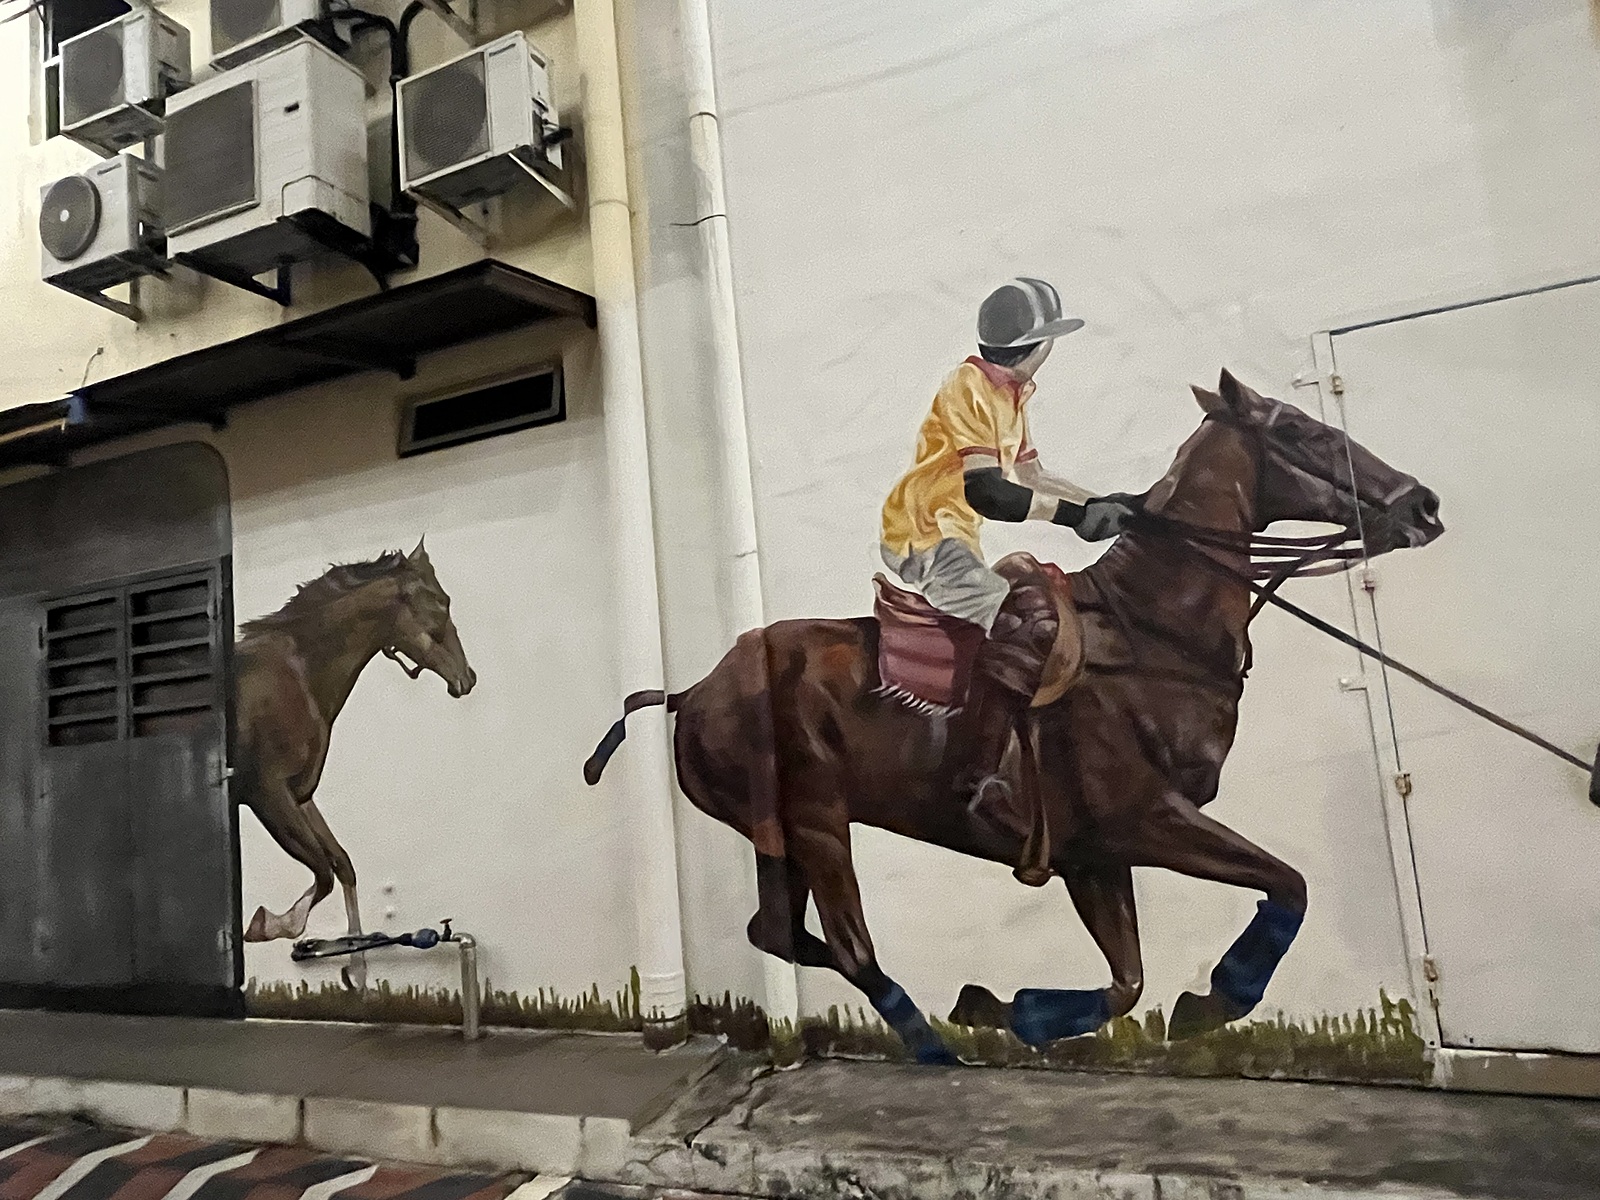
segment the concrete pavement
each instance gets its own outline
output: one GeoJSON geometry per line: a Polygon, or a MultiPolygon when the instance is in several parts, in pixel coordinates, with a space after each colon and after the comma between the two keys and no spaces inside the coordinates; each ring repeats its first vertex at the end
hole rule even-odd
{"type": "Polygon", "coordinates": [[[790,1072],[752,1074],[747,1065],[730,1060],[659,1120],[638,1131],[626,1178],[633,1182],[766,1196],[848,1197],[881,1200],[960,1200],[1062,1197],[1132,1200],[1264,1200],[1367,1197],[1478,1197],[1512,1200],[1600,1197],[1600,1102],[1448,1093],[1407,1088],[919,1067],[839,1062],[814,1063],[790,1072]]]}
{"type": "MultiPolygon", "coordinates": [[[[275,1145],[211,1200],[336,1200],[321,1193],[379,1161],[429,1164],[408,1186],[392,1166],[382,1187],[472,1189],[447,1200],[543,1200],[572,1175],[588,1180],[587,1200],[619,1185],[742,1196],[917,1200],[1008,1200],[1025,1197],[1134,1200],[1350,1200],[1358,1196],[1532,1200],[1600,1196],[1600,1102],[1406,1088],[1008,1069],[934,1068],[829,1060],[781,1071],[703,1040],[663,1056],[646,1055],[635,1036],[492,1031],[482,1042],[464,1043],[452,1030],[275,1022],[223,1023],[0,1012],[0,1125],[78,1116],[94,1123],[78,1155],[127,1156],[142,1175],[114,1200],[193,1200],[169,1176],[213,1165],[214,1147],[275,1145]],[[281,1170],[288,1175],[255,1198],[248,1194],[281,1170]]],[[[59,1147],[26,1174],[4,1166],[11,1143],[0,1137],[0,1200],[112,1200],[111,1194],[65,1196],[69,1154],[59,1147]]],[[[356,1191],[337,1200],[397,1200],[356,1191]]]]}

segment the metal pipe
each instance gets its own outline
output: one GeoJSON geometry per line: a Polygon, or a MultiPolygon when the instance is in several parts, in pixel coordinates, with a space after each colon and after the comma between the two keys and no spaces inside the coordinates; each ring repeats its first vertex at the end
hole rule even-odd
{"type": "MultiPolygon", "coordinates": [[[[574,0],[578,66],[581,70],[591,249],[597,311],[607,475],[615,568],[617,685],[622,693],[661,688],[665,675],[632,234],[614,0],[574,0]]],[[[614,795],[625,798],[633,851],[633,897],[638,944],[641,1013],[647,1047],[665,1048],[687,1037],[687,1007],[675,820],[669,770],[670,746],[664,707],[642,711],[631,733],[638,750],[622,759],[614,795]]]]}
{"type": "MultiPolygon", "coordinates": [[[[709,338],[703,348],[708,360],[721,463],[721,484],[725,526],[724,564],[728,580],[728,640],[766,624],[734,288],[708,0],[678,0],[679,38],[688,96],[688,139],[697,200],[693,223],[700,245],[699,275],[709,312],[709,338]]],[[[766,1012],[770,1021],[798,1022],[797,968],[773,955],[763,955],[766,1012]]],[[[767,781],[776,795],[776,780],[767,781]]]]}
{"type": "Polygon", "coordinates": [[[462,1023],[464,1041],[473,1041],[481,1037],[481,995],[478,968],[477,941],[471,934],[459,933],[454,936],[460,947],[462,1023]]]}

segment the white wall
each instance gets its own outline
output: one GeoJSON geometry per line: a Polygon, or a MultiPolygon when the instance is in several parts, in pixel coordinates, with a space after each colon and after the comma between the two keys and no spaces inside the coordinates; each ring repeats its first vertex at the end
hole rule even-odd
{"type": "MultiPolygon", "coordinates": [[[[105,378],[372,293],[376,285],[362,268],[336,260],[294,268],[295,307],[289,309],[178,268],[170,280],[142,280],[141,301],[150,317],[139,326],[39,281],[38,209],[41,187],[99,161],[94,153],[62,138],[39,141],[37,23],[31,18],[0,25],[0,323],[27,355],[8,355],[0,363],[0,408],[56,399],[82,381],[87,367],[93,379],[105,378]]],[[[585,292],[593,290],[586,224],[582,210],[571,214],[533,185],[505,202],[504,237],[493,248],[494,257],[585,292]]],[[[546,0],[487,0],[482,6],[486,35],[525,25],[532,41],[552,57],[555,101],[562,114],[575,116],[580,99],[571,16],[534,18],[551,12],[546,0]]],[[[457,267],[483,256],[479,246],[450,224],[426,211],[421,214],[422,261],[416,273],[395,278],[397,284],[457,267]]],[[[439,21],[425,14],[412,29],[414,71],[462,53],[467,47],[439,21]]],[[[210,40],[207,0],[168,0],[156,6],[190,29],[197,80],[207,74],[210,40]]],[[[381,33],[364,40],[360,60],[373,91],[369,114],[386,113],[388,68],[381,33]]],[[[368,8],[394,17],[404,5],[397,0],[375,0],[368,8]]]]}
{"type": "MultiPolygon", "coordinates": [[[[912,452],[914,431],[941,376],[971,349],[977,303],[1013,273],[1048,277],[1089,326],[1062,343],[1041,375],[1032,428],[1047,463],[1096,489],[1141,489],[1157,477],[1197,417],[1184,384],[1213,381],[1223,365],[1264,391],[1318,410],[1317,391],[1295,392],[1291,378],[1312,366],[1310,334],[1342,323],[1594,272],[1600,260],[1592,230],[1600,168],[1600,58],[1589,6],[1577,0],[1486,5],[1467,0],[1197,0],[1136,5],[1066,0],[830,0],[778,10],[764,0],[715,0],[714,12],[734,251],[770,618],[861,613],[869,605],[879,503],[912,452]]],[[[1239,741],[1212,813],[1304,870],[1311,885],[1310,917],[1266,1001],[1302,1015],[1345,1011],[1406,989],[1406,970],[1364,698],[1337,690],[1352,658],[1275,615],[1261,618],[1239,741]]],[[[868,912],[884,965],[929,1010],[948,1006],[959,984],[1090,986],[1106,975],[1060,889],[1026,892],[996,868],[865,830],[855,842],[868,912]]],[[[1138,873],[1150,1003],[1166,1005],[1206,970],[1245,922],[1255,897],[1158,873],[1138,873]]],[[[989,528],[990,554],[1022,545],[1075,567],[1092,554],[1064,532],[989,528]]],[[[802,997],[811,1010],[859,999],[830,975],[806,972],[802,997]]],[[[1351,609],[1341,588],[1293,584],[1294,598],[1347,623],[1351,609]]]]}

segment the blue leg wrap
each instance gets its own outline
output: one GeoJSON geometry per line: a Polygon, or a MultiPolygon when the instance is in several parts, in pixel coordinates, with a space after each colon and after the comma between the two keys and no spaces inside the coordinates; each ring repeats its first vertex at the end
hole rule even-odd
{"type": "Polygon", "coordinates": [[[922,1019],[921,1012],[905,991],[897,984],[891,983],[880,997],[872,1001],[873,1007],[885,1021],[898,1031],[904,1027],[922,1019]]]}
{"type": "Polygon", "coordinates": [[[1041,1046],[1058,1039],[1078,1036],[1096,1031],[1111,1018],[1105,990],[1022,989],[1015,994],[1012,1004],[1012,1028],[1019,1038],[1033,1046],[1041,1046]]]}
{"type": "Polygon", "coordinates": [[[1253,1009],[1261,1000],[1274,971],[1290,947],[1301,926],[1304,914],[1292,911],[1270,900],[1263,900],[1258,905],[1257,914],[1217,964],[1211,975],[1212,991],[1241,1010],[1240,1015],[1253,1009]]]}
{"type": "Polygon", "coordinates": [[[919,1063],[954,1065],[958,1062],[917,1006],[900,986],[891,981],[879,997],[872,1000],[873,1007],[896,1032],[919,1063]]]}

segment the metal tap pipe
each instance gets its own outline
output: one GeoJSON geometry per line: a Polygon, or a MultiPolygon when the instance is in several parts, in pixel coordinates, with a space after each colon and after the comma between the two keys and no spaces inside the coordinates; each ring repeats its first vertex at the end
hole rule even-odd
{"type": "Polygon", "coordinates": [[[375,933],[327,939],[303,939],[295,943],[290,958],[296,962],[350,955],[388,946],[401,946],[424,950],[454,943],[460,949],[462,1032],[464,1041],[478,1040],[482,1035],[481,1008],[482,998],[478,967],[478,943],[474,935],[452,931],[450,920],[444,920],[442,933],[429,928],[395,935],[375,933]]]}
{"type": "Polygon", "coordinates": [[[464,1041],[478,1040],[482,1035],[481,1022],[481,993],[478,970],[477,941],[471,934],[459,933],[453,939],[459,943],[460,953],[461,979],[462,1031],[464,1041]]]}

